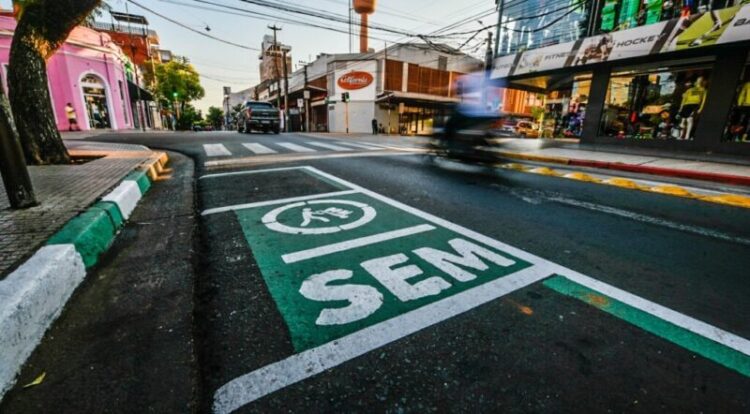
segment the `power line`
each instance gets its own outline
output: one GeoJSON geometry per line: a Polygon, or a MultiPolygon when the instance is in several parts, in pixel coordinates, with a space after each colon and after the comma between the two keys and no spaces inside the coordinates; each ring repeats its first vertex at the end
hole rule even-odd
{"type": "Polygon", "coordinates": [[[186,29],[190,31],[219,42],[244,49],[256,51],[260,51],[260,49],[255,48],[248,46],[236,43],[223,39],[216,37],[204,32],[195,29],[185,24],[159,13],[145,6],[134,0],[125,0],[161,18],[186,29]]]}

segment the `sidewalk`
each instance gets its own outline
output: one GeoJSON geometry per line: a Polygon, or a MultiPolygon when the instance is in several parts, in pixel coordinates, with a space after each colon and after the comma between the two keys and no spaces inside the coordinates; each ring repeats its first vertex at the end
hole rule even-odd
{"type": "Polygon", "coordinates": [[[36,195],[41,205],[23,210],[11,210],[2,182],[0,182],[0,250],[4,253],[0,257],[0,280],[26,258],[30,256],[67,222],[92,204],[109,189],[115,186],[134,170],[143,165],[147,165],[160,156],[143,146],[86,142],[69,142],[65,143],[74,158],[85,157],[101,157],[82,164],[51,166],[33,166],[29,168],[36,195]]]}
{"type": "Polygon", "coordinates": [[[146,133],[150,134],[159,133],[174,133],[174,131],[168,130],[150,130],[143,131],[140,129],[122,129],[118,130],[108,129],[93,129],[95,130],[81,131],[61,131],[61,135],[64,141],[75,140],[80,140],[97,137],[102,135],[117,134],[129,134],[146,133]]]}
{"type": "Polygon", "coordinates": [[[639,173],[718,182],[737,185],[750,186],[750,158],[700,153],[677,153],[667,150],[618,147],[613,145],[603,146],[592,146],[568,141],[516,139],[494,139],[497,146],[485,148],[507,158],[584,167],[607,169],[639,173]]]}

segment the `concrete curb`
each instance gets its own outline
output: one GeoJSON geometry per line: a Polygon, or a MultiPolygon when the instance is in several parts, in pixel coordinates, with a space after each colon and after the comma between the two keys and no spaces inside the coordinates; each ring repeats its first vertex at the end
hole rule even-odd
{"type": "Polygon", "coordinates": [[[26,262],[0,282],[0,373],[0,400],[15,383],[15,378],[25,362],[43,338],[46,331],[61,313],[66,303],[86,275],[86,270],[98,263],[100,257],[113,243],[117,234],[139,201],[148,190],[158,171],[162,171],[169,158],[164,152],[159,157],[141,165],[101,200],[71,220],[26,262]]]}
{"type": "Polygon", "coordinates": [[[727,174],[695,171],[621,163],[574,159],[559,157],[519,153],[497,151],[496,154],[506,158],[513,159],[566,165],[622,171],[654,175],[683,178],[745,186],[750,186],[750,177],[727,174]]]}

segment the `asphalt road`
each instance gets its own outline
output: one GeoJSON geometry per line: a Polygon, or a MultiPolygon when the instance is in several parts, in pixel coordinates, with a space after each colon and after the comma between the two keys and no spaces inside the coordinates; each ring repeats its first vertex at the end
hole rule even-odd
{"type": "Polygon", "coordinates": [[[299,135],[243,135],[231,133],[114,135],[95,139],[139,144],[183,153],[194,158],[199,232],[196,251],[194,329],[197,364],[197,411],[280,412],[655,412],[747,412],[750,408],[750,357],[740,351],[749,351],[750,322],[750,215],[749,210],[676,197],[435,159],[421,152],[422,143],[380,138],[353,141],[316,138],[299,135]]]}

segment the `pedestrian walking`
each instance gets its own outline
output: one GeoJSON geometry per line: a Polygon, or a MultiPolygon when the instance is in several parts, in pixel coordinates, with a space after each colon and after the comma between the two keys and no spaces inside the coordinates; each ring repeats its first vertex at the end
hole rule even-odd
{"type": "Polygon", "coordinates": [[[371,121],[372,127],[372,133],[373,135],[377,135],[378,133],[378,123],[377,119],[372,119],[372,123],[371,121]]]}
{"type": "Polygon", "coordinates": [[[66,115],[69,125],[69,131],[80,131],[80,127],[78,126],[77,119],[77,115],[75,110],[71,103],[67,103],[65,109],[66,115]]]}

